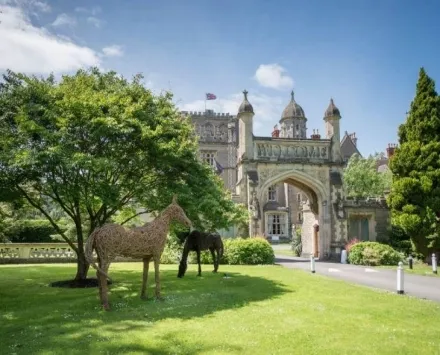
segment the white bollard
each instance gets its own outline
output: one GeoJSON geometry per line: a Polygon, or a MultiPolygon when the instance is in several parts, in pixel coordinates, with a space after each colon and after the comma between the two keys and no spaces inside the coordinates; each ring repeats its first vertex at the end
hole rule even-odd
{"type": "Polygon", "coordinates": [[[397,276],[397,293],[400,294],[404,294],[404,276],[403,263],[401,262],[398,263],[397,276]]]}
{"type": "Polygon", "coordinates": [[[311,263],[310,268],[311,266],[311,272],[314,273],[315,273],[315,259],[313,254],[311,254],[311,260],[310,258],[311,263]]]}
{"type": "Polygon", "coordinates": [[[347,252],[344,248],[344,250],[342,250],[341,255],[341,264],[347,264],[347,252]]]}
{"type": "Polygon", "coordinates": [[[434,274],[437,274],[437,261],[435,253],[433,253],[432,256],[432,269],[434,274]]]}

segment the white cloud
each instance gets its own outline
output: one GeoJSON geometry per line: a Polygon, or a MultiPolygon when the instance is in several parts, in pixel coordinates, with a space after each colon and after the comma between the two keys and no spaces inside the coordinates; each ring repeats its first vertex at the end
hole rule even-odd
{"type": "MultiPolygon", "coordinates": [[[[274,125],[278,123],[281,117],[282,111],[287,103],[285,98],[270,96],[256,93],[258,94],[249,94],[248,99],[254,109],[254,132],[256,135],[269,136],[272,131],[274,125]]],[[[239,107],[243,99],[243,93],[237,93],[225,98],[219,98],[216,100],[206,101],[206,107],[220,113],[229,113],[236,116],[239,107]]],[[[203,99],[188,103],[179,105],[179,109],[186,111],[194,111],[203,112],[205,109],[205,101],[203,99]]]]}
{"type": "Polygon", "coordinates": [[[64,38],[52,34],[45,29],[34,26],[22,8],[9,6],[0,6],[2,12],[0,30],[0,71],[8,69],[15,71],[29,73],[48,73],[52,72],[57,73],[71,71],[87,66],[99,66],[100,59],[96,52],[87,47],[80,46],[64,38]]]}
{"type": "Polygon", "coordinates": [[[83,13],[89,13],[93,15],[98,15],[96,14],[101,13],[102,9],[98,6],[95,6],[91,8],[80,7],[76,7],[74,11],[76,12],[83,13]]]}
{"type": "Polygon", "coordinates": [[[56,27],[63,26],[67,26],[72,27],[76,25],[76,19],[64,13],[61,14],[57,16],[57,17],[52,24],[52,26],[56,27]]]}
{"type": "Polygon", "coordinates": [[[95,17],[91,16],[87,18],[87,22],[91,24],[97,28],[101,28],[101,27],[103,24],[105,22],[95,17]]]}
{"type": "Polygon", "coordinates": [[[105,47],[102,50],[105,56],[112,57],[119,56],[123,56],[124,53],[122,47],[118,45],[113,45],[105,47]]]}
{"type": "Polygon", "coordinates": [[[31,2],[33,3],[31,4],[38,10],[42,12],[49,12],[51,11],[51,7],[47,3],[40,1],[31,2]]]}
{"type": "Polygon", "coordinates": [[[286,70],[281,66],[277,64],[261,64],[256,71],[254,78],[262,86],[266,87],[280,90],[293,87],[293,79],[286,74],[286,70]]]}

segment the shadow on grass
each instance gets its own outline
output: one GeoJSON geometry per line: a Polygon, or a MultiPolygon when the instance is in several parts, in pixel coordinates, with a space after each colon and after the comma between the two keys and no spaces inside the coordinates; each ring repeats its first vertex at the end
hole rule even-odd
{"type": "MultiPolygon", "coordinates": [[[[72,269],[40,266],[19,280],[11,275],[5,278],[0,277],[0,342],[7,353],[28,354],[30,349],[35,349],[33,353],[58,354],[65,353],[65,349],[71,349],[69,353],[93,353],[98,352],[119,354],[128,352],[147,354],[167,354],[171,353],[194,354],[206,352],[215,348],[227,352],[241,351],[222,344],[215,344],[215,336],[207,342],[192,336],[182,341],[180,332],[186,336],[185,326],[182,322],[209,317],[217,312],[241,308],[253,303],[272,299],[293,291],[282,284],[262,277],[252,276],[235,272],[227,272],[228,278],[224,278],[224,272],[214,273],[204,272],[202,277],[196,277],[196,271],[188,271],[183,279],[176,278],[177,270],[161,270],[161,283],[164,302],[151,299],[144,301],[139,298],[142,275],[141,271],[123,270],[115,270],[111,274],[114,283],[110,288],[111,313],[102,311],[98,299],[98,292],[97,288],[81,289],[54,288],[49,286],[50,282],[70,276],[72,269]],[[170,325],[165,333],[155,328],[164,320],[170,325]],[[135,342],[128,334],[142,335],[142,341],[135,342]]],[[[150,271],[149,278],[148,296],[154,296],[154,273],[150,271]]],[[[27,272],[21,267],[21,273],[27,272]]]]}

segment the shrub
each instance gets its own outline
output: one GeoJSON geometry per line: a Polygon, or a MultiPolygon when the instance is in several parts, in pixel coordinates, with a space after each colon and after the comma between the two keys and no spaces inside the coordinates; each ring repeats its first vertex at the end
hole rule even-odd
{"type": "Polygon", "coordinates": [[[240,238],[228,239],[224,241],[225,245],[225,254],[224,258],[227,263],[231,265],[248,265],[269,264],[273,264],[275,258],[273,249],[272,248],[268,241],[263,238],[258,237],[256,238],[252,238],[244,239],[240,238]]]}
{"type": "MultiPolygon", "coordinates": [[[[220,261],[221,264],[242,265],[272,264],[274,261],[274,253],[270,244],[263,238],[233,238],[229,239],[223,239],[224,247],[224,254],[220,261]]],[[[172,264],[179,263],[182,254],[183,244],[180,244],[174,237],[169,236],[163,253],[160,261],[165,264],[172,264]]],[[[213,264],[212,257],[210,251],[202,251],[201,256],[201,264],[213,264]]],[[[196,264],[197,262],[195,252],[190,252],[188,259],[188,264],[196,264]]]]}
{"type": "Polygon", "coordinates": [[[372,266],[387,265],[397,265],[399,261],[403,261],[403,255],[392,248],[388,245],[383,244],[375,242],[360,242],[351,247],[350,251],[348,255],[348,259],[351,264],[360,265],[372,266]]]}
{"type": "Polygon", "coordinates": [[[301,231],[300,229],[296,229],[294,234],[291,246],[293,252],[295,256],[301,256],[302,252],[302,244],[301,231]]]}
{"type": "Polygon", "coordinates": [[[58,234],[48,220],[17,220],[7,228],[4,232],[5,237],[12,242],[19,243],[42,243],[53,242],[51,235],[58,234]]]}
{"type": "Polygon", "coordinates": [[[412,246],[410,236],[407,234],[405,232],[400,226],[395,225],[391,225],[391,227],[388,234],[388,240],[389,240],[388,244],[396,250],[404,253],[408,256],[412,251],[412,246]]]}
{"type": "Polygon", "coordinates": [[[356,238],[354,238],[347,242],[345,246],[345,251],[346,249],[347,253],[349,253],[352,247],[357,244],[361,242],[361,241],[356,238]]]}

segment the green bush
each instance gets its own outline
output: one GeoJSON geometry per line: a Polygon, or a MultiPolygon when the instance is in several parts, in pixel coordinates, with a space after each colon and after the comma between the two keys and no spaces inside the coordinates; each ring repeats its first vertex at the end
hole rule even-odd
{"type": "Polygon", "coordinates": [[[291,244],[291,248],[295,256],[301,256],[302,252],[302,242],[301,231],[300,229],[296,229],[294,233],[293,239],[291,244]]]}
{"type": "MultiPolygon", "coordinates": [[[[229,239],[223,239],[224,247],[224,254],[220,261],[221,264],[242,265],[272,264],[274,261],[274,253],[272,247],[265,239],[259,238],[248,238],[244,239],[240,238],[233,238],[229,239]]],[[[163,253],[160,261],[165,264],[174,264],[179,263],[183,249],[183,244],[180,244],[173,236],[169,236],[163,253]]],[[[210,251],[202,251],[201,256],[201,264],[213,264],[212,256],[210,251]]],[[[197,262],[195,252],[190,252],[188,259],[188,264],[196,264],[197,262]]]]}
{"type": "Polygon", "coordinates": [[[389,240],[388,244],[396,250],[402,252],[403,252],[407,255],[409,255],[412,251],[412,246],[410,238],[400,226],[395,225],[391,225],[391,227],[388,234],[388,240],[389,240]]]}
{"type": "Polygon", "coordinates": [[[224,241],[225,245],[225,257],[224,255],[225,262],[231,265],[248,265],[269,264],[273,264],[275,258],[273,250],[270,244],[264,238],[250,238],[246,239],[238,238],[228,239],[224,241]]]}
{"type": "Polygon", "coordinates": [[[349,263],[357,265],[375,266],[384,265],[397,265],[399,261],[403,261],[403,255],[397,251],[392,248],[391,246],[375,242],[361,242],[352,246],[348,255],[348,259],[349,263]]]}
{"type": "Polygon", "coordinates": [[[46,220],[17,220],[9,226],[4,232],[5,237],[14,243],[44,243],[53,242],[51,235],[57,234],[57,233],[51,224],[46,220]]]}

